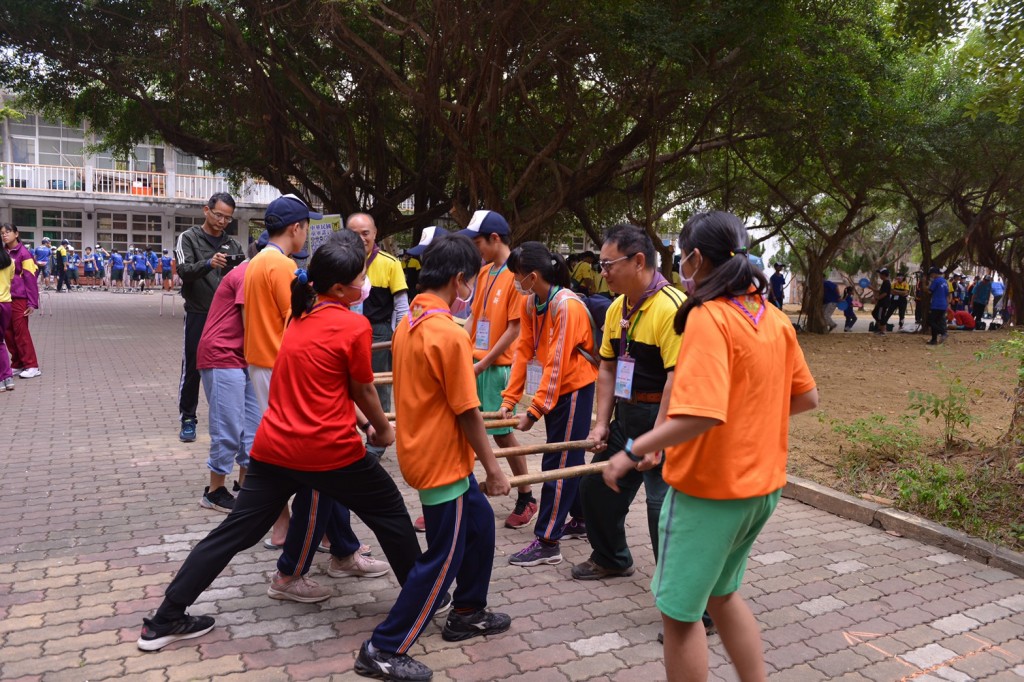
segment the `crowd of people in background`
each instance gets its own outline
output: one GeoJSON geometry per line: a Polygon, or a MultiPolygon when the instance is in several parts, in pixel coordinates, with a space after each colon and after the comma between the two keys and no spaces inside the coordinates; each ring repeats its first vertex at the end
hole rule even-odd
{"type": "Polygon", "coordinates": [[[168,291],[182,284],[176,274],[176,261],[167,249],[163,249],[161,254],[157,249],[129,246],[123,253],[117,249],[108,250],[98,244],[94,247],[88,245],[80,252],[65,238],[55,247],[49,237],[43,237],[38,246],[29,249],[33,259],[40,291],[69,292],[87,289],[102,290],[120,293],[145,293],[163,289],[168,291]]]}

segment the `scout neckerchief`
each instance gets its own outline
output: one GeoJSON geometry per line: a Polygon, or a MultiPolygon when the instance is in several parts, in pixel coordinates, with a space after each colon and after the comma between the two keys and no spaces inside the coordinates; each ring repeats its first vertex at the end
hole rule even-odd
{"type": "Polygon", "coordinates": [[[410,332],[418,326],[425,320],[433,315],[442,314],[451,319],[451,312],[449,308],[440,308],[424,309],[423,305],[418,304],[411,309],[407,316],[410,328],[410,332]]]}
{"type": "Polygon", "coordinates": [[[627,313],[626,307],[628,303],[624,296],[621,314],[620,326],[622,330],[619,342],[619,356],[628,356],[628,350],[630,322],[631,318],[635,315],[637,316],[633,327],[639,322],[640,317],[639,312],[644,303],[659,291],[670,284],[659,271],[655,271],[652,281],[636,304],[630,308],[627,313]]]}
{"type": "Polygon", "coordinates": [[[730,297],[729,301],[751,322],[755,329],[757,328],[764,315],[766,310],[763,299],[760,296],[754,299],[748,294],[743,302],[735,297],[730,297]]]}
{"type": "Polygon", "coordinates": [[[371,265],[379,253],[381,248],[375,244],[366,262],[366,270],[368,274],[371,265]]]}
{"type": "Polygon", "coordinates": [[[348,305],[341,303],[342,302],[326,299],[324,299],[315,304],[310,310],[308,314],[310,314],[326,307],[333,306],[348,309],[348,305]]]}

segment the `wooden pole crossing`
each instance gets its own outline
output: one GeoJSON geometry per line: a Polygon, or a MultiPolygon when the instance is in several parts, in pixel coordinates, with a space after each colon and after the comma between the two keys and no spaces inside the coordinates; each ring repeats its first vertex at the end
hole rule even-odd
{"type": "Polygon", "coordinates": [[[520,476],[515,476],[508,479],[511,489],[524,485],[529,485],[599,473],[609,464],[606,462],[593,463],[541,472],[533,472],[520,476]]]}
{"type": "MultiPolygon", "coordinates": [[[[500,420],[502,416],[501,412],[495,411],[497,412],[485,412],[481,413],[481,417],[486,421],[491,420],[500,420]]],[[[395,413],[389,412],[384,414],[388,420],[394,422],[396,418],[395,413]]],[[[498,428],[496,427],[487,427],[490,428],[498,428]]],[[[519,423],[517,419],[515,423],[519,423]]]]}
{"type": "Polygon", "coordinates": [[[590,440],[549,443],[534,445],[528,445],[506,448],[493,449],[494,457],[503,458],[525,455],[558,452],[565,450],[587,450],[594,446],[597,442],[590,440]]]}

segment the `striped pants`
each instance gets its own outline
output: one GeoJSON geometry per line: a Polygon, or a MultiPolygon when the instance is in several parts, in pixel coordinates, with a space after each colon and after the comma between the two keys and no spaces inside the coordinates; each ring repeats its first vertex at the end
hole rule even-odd
{"type": "MultiPolygon", "coordinates": [[[[561,538],[563,526],[570,511],[575,519],[584,519],[579,491],[581,479],[577,477],[543,483],[539,509],[534,533],[539,538],[554,542],[561,538]]],[[[591,384],[573,392],[561,396],[553,408],[545,417],[546,441],[550,443],[585,439],[589,433],[596,385],[591,384]]],[[[546,471],[585,464],[585,450],[569,450],[543,454],[542,470],[546,471]]]]}
{"type": "Polygon", "coordinates": [[[454,500],[436,505],[422,505],[426,528],[427,549],[416,562],[387,618],[374,631],[371,641],[374,647],[386,652],[403,654],[415,643],[454,581],[457,585],[451,602],[454,608],[480,609],[486,606],[495,549],[495,523],[493,510],[471,474],[468,491],[454,500]]]}

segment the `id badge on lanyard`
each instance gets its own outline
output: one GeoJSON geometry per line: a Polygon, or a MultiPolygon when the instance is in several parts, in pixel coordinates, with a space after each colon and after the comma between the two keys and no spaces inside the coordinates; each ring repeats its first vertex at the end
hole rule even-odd
{"type": "Polygon", "coordinates": [[[535,359],[528,361],[527,368],[527,375],[525,392],[532,395],[537,393],[541,381],[543,370],[542,365],[535,359]]]}
{"type": "Polygon", "coordinates": [[[480,350],[488,351],[490,347],[489,330],[489,320],[485,319],[480,319],[477,324],[475,339],[475,349],[480,350]]]}
{"type": "Polygon", "coordinates": [[[627,356],[623,356],[618,358],[616,366],[616,370],[614,392],[614,397],[628,400],[632,398],[632,394],[633,378],[635,366],[635,360],[627,356]]]}

